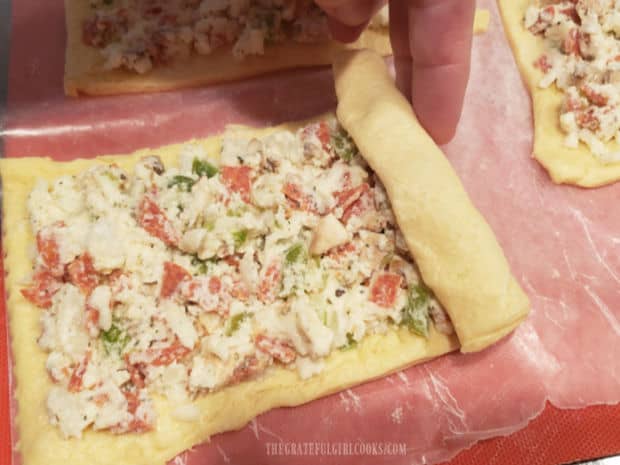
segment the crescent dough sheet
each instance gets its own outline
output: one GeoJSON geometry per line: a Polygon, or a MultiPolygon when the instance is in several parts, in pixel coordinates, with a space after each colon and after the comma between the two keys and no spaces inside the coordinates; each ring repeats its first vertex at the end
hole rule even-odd
{"type": "MultiPolygon", "coordinates": [[[[432,329],[428,339],[413,335],[405,329],[365,338],[354,350],[333,352],[321,373],[304,381],[300,380],[296,371],[283,368],[272,368],[260,378],[239,384],[199,398],[195,402],[201,413],[197,422],[181,422],[171,415],[172,406],[163,398],[156,398],[155,403],[158,418],[155,432],[117,435],[87,430],[81,439],[64,440],[58,429],[48,423],[45,402],[46,395],[52,385],[45,368],[46,355],[37,344],[40,331],[39,317],[42,310],[27,302],[19,291],[31,270],[30,252],[33,242],[26,206],[27,197],[38,178],[52,180],[63,174],[78,173],[98,163],[116,163],[123,168],[130,169],[139,158],[155,151],[143,150],[129,156],[112,156],[62,163],[43,158],[5,159],[0,161],[4,193],[3,241],[6,254],[5,264],[10,328],[15,365],[14,370],[18,408],[17,426],[20,438],[20,450],[24,465],[64,465],[68,463],[98,465],[122,464],[127,465],[160,465],[192,446],[208,440],[211,435],[240,428],[260,413],[277,407],[299,405],[329,394],[456,350],[459,344],[455,336],[447,336],[432,329]]],[[[174,165],[182,145],[174,145],[155,150],[167,166],[174,165]]],[[[218,149],[221,139],[214,137],[198,142],[210,152],[218,149]]],[[[295,129],[297,125],[285,125],[279,129],[295,129]]],[[[263,135],[271,130],[256,131],[256,135],[263,135]]]]}
{"type": "MultiPolygon", "coordinates": [[[[264,56],[249,56],[240,61],[234,59],[231,52],[231,47],[223,47],[206,56],[194,55],[183,61],[179,61],[170,66],[158,67],[143,75],[123,70],[103,70],[103,59],[97,49],[85,45],[82,40],[82,22],[90,14],[89,6],[87,1],[65,0],[65,8],[67,35],[67,41],[64,86],[66,94],[71,96],[86,95],[103,95],[163,91],[226,82],[279,70],[330,64],[335,53],[347,49],[372,49],[383,55],[392,54],[387,28],[368,28],[355,43],[345,45],[334,41],[320,44],[305,44],[289,42],[266,47],[264,56]]],[[[473,29],[476,34],[484,33],[489,27],[489,10],[477,10],[473,29]]]]}
{"type": "Polygon", "coordinates": [[[90,12],[89,2],[80,0],[65,0],[65,8],[67,35],[67,42],[64,85],[66,94],[72,96],[80,94],[99,95],[161,91],[212,84],[240,79],[269,72],[286,69],[330,64],[334,53],[345,48],[371,48],[384,55],[392,54],[387,31],[368,29],[356,42],[346,45],[333,41],[319,44],[306,44],[287,42],[266,47],[264,55],[247,57],[242,60],[235,60],[229,47],[223,47],[206,56],[193,55],[184,61],[180,60],[169,66],[158,67],[143,75],[122,70],[103,70],[103,60],[98,49],[85,45],[82,40],[82,23],[90,12]]]}
{"type": "MultiPolygon", "coordinates": [[[[582,143],[575,149],[566,147],[564,143],[565,135],[559,126],[559,115],[563,94],[554,86],[544,89],[538,85],[544,73],[533,65],[544,51],[543,39],[529,32],[523,25],[524,14],[531,0],[498,0],[505,29],[517,63],[532,99],[534,126],[534,140],[533,155],[545,168],[555,183],[563,183],[586,187],[595,187],[611,183],[620,179],[620,163],[605,163],[590,152],[586,145],[582,143]]],[[[610,145],[614,150],[618,150],[617,145],[610,145]]]]}
{"type": "Polygon", "coordinates": [[[528,299],[512,275],[505,257],[490,228],[469,199],[458,177],[444,155],[418,123],[409,103],[396,89],[381,57],[369,51],[341,53],[334,66],[338,103],[337,118],[355,141],[364,157],[385,186],[399,225],[425,282],[434,292],[449,314],[459,338],[462,352],[476,351],[496,341],[511,331],[527,316],[529,309],[528,299]]]}

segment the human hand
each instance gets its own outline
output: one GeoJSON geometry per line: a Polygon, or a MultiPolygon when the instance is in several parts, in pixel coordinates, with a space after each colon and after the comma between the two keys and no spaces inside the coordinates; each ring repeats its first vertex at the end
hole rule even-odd
{"type": "MultiPolygon", "coordinates": [[[[454,135],[462,110],[463,100],[469,77],[473,19],[475,11],[475,0],[389,0],[390,34],[396,72],[396,84],[403,94],[412,101],[413,108],[422,125],[438,144],[447,143],[454,135]]],[[[375,13],[385,4],[385,0],[316,0],[317,4],[328,14],[332,34],[335,39],[345,42],[351,42],[357,39],[375,13]]]]}

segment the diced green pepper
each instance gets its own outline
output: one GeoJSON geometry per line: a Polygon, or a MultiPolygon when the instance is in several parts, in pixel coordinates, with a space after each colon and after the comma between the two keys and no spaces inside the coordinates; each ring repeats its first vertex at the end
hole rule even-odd
{"type": "Polygon", "coordinates": [[[251,315],[247,312],[243,312],[235,315],[230,318],[228,325],[225,332],[226,336],[230,336],[236,332],[240,327],[243,321],[251,315]]]}
{"type": "Polygon", "coordinates": [[[304,254],[304,247],[302,243],[297,243],[288,248],[285,254],[285,259],[287,264],[294,264],[302,258],[304,254]]]}
{"type": "Polygon", "coordinates": [[[246,242],[248,234],[248,230],[247,229],[243,229],[243,230],[233,232],[233,238],[235,243],[235,247],[238,248],[240,247],[246,242]]]}
{"type": "Polygon", "coordinates": [[[350,162],[357,154],[358,150],[353,140],[344,129],[339,129],[336,133],[331,135],[331,144],[336,154],[342,159],[346,162],[350,162]]]}
{"type": "Polygon", "coordinates": [[[110,328],[106,331],[101,331],[101,337],[104,347],[106,354],[116,353],[120,355],[128,343],[130,339],[129,335],[124,331],[113,323],[110,328]]]}
{"type": "Polygon", "coordinates": [[[171,187],[177,186],[187,192],[190,192],[193,186],[197,181],[192,178],[182,175],[178,175],[173,177],[171,181],[168,184],[168,188],[173,188],[171,187]]]}
{"type": "Polygon", "coordinates": [[[191,261],[191,265],[197,267],[197,270],[199,274],[206,274],[208,271],[208,265],[211,264],[217,263],[217,258],[215,257],[203,260],[194,255],[191,261]]]}
{"type": "Polygon", "coordinates": [[[194,158],[192,165],[192,172],[200,177],[207,176],[207,178],[211,178],[218,173],[218,168],[213,165],[207,161],[201,160],[194,158]]]}
{"type": "Polygon", "coordinates": [[[197,270],[199,274],[206,274],[208,270],[208,267],[206,261],[202,260],[201,260],[196,256],[194,256],[191,261],[191,265],[197,267],[197,270]]]}
{"type": "Polygon", "coordinates": [[[407,302],[405,306],[402,310],[402,315],[401,324],[407,326],[410,332],[424,337],[428,337],[429,325],[429,316],[430,290],[421,283],[409,288],[407,302]]]}
{"type": "Polygon", "coordinates": [[[240,207],[236,209],[227,209],[226,214],[226,216],[233,217],[241,217],[245,211],[245,208],[241,207],[240,207]]]}
{"type": "Polygon", "coordinates": [[[116,343],[119,339],[122,333],[122,332],[117,326],[113,325],[106,331],[102,331],[101,336],[104,341],[110,343],[116,343]]]}

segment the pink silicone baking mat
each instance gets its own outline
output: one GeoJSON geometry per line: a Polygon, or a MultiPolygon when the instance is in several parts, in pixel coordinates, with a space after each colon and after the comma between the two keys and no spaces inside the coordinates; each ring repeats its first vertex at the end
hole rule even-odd
{"type": "MultiPolygon", "coordinates": [[[[193,465],[209,463],[266,464],[304,463],[353,464],[377,461],[400,464],[441,462],[483,439],[508,435],[522,428],[543,411],[546,403],[592,416],[590,405],[620,403],[620,215],[614,208],[620,193],[620,184],[590,191],[552,184],[543,169],[530,158],[532,125],[529,101],[504,38],[494,2],[481,0],[478,5],[492,10],[491,30],[474,41],[472,76],[458,135],[444,150],[476,204],[493,227],[519,281],[530,296],[533,313],[514,335],[480,354],[451,355],[294,409],[279,409],[260,416],[241,431],[214,436],[209,443],[185,452],[171,463],[193,465]]],[[[336,105],[330,69],[299,70],[221,86],[160,94],[75,100],[62,95],[64,37],[62,0],[22,0],[13,4],[8,106],[4,132],[5,156],[49,156],[61,160],[130,151],[217,133],[229,122],[262,126],[316,115],[336,105]]],[[[551,418],[536,430],[541,439],[551,423],[562,424],[554,409],[548,408],[544,417],[551,418]]],[[[608,452],[608,448],[577,449],[567,460],[608,452]]],[[[0,383],[7,386],[4,354],[0,353],[0,383]]],[[[9,415],[1,414],[0,434],[8,435],[9,415]]],[[[618,407],[606,407],[601,411],[618,413],[618,407]]],[[[8,412],[8,403],[2,403],[2,412],[8,412]]],[[[617,423],[611,429],[620,437],[617,423]]]]}

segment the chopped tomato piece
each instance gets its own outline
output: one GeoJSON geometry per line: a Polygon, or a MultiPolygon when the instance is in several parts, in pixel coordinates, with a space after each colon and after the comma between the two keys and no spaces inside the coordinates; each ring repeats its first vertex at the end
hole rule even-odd
{"type": "Polygon", "coordinates": [[[390,308],[395,304],[399,289],[403,281],[403,279],[400,274],[388,272],[383,272],[379,273],[376,273],[371,280],[369,300],[382,307],[390,308]]]}
{"type": "Polygon", "coordinates": [[[356,187],[341,191],[334,192],[334,196],[337,202],[338,206],[345,210],[358,200],[361,196],[370,191],[370,187],[366,182],[356,187]]]}
{"type": "Polygon", "coordinates": [[[92,259],[88,253],[86,253],[81,255],[67,266],[68,281],[77,286],[85,295],[89,295],[92,291],[99,283],[99,278],[97,272],[93,266],[92,259]]]}
{"type": "Polygon", "coordinates": [[[78,392],[82,390],[83,381],[83,377],[85,372],[91,356],[90,352],[87,352],[82,362],[78,363],[75,367],[72,373],[71,377],[69,381],[68,388],[69,392],[78,392]]]}
{"type": "Polygon", "coordinates": [[[151,196],[146,194],[138,206],[137,213],[137,220],[141,227],[153,236],[158,238],[168,245],[173,246],[177,244],[179,239],[178,234],[173,225],[151,196]]]}
{"type": "Polygon", "coordinates": [[[327,152],[331,152],[331,132],[329,126],[325,121],[321,121],[321,122],[308,125],[302,130],[301,139],[308,139],[314,136],[319,140],[321,144],[323,149],[327,152]]]}
{"type": "Polygon", "coordinates": [[[177,264],[170,262],[165,262],[161,288],[160,297],[164,298],[168,298],[173,295],[181,282],[191,278],[191,274],[184,268],[177,264]]]}
{"type": "Polygon", "coordinates": [[[217,277],[210,277],[209,280],[208,284],[209,292],[213,294],[217,294],[221,291],[222,287],[222,283],[220,279],[217,277]]]}
{"type": "Polygon", "coordinates": [[[223,284],[220,278],[216,277],[206,277],[202,276],[193,279],[182,285],[181,289],[181,293],[184,298],[192,302],[196,303],[207,312],[217,311],[224,312],[228,309],[223,308],[225,293],[223,290],[223,284]]]}
{"type": "Polygon", "coordinates": [[[572,28],[569,32],[567,36],[563,41],[562,48],[565,54],[569,55],[573,55],[580,56],[580,47],[579,45],[580,33],[577,28],[572,28]]]}
{"type": "Polygon", "coordinates": [[[607,105],[608,99],[607,97],[597,92],[591,87],[585,84],[580,87],[581,93],[587,98],[589,102],[595,105],[599,106],[603,106],[607,105]]]}
{"type": "Polygon", "coordinates": [[[367,212],[374,210],[374,200],[372,194],[368,188],[364,189],[360,196],[344,210],[342,217],[342,221],[346,223],[354,216],[361,216],[367,212]]]}
{"type": "Polygon", "coordinates": [[[228,189],[230,191],[234,193],[238,193],[243,201],[250,204],[251,179],[250,178],[251,171],[250,167],[244,166],[223,166],[221,169],[222,180],[224,184],[228,189]]]}
{"type": "Polygon", "coordinates": [[[274,261],[266,268],[262,274],[259,285],[259,289],[258,296],[261,301],[265,303],[270,303],[276,300],[281,279],[281,265],[279,261],[274,261]]]}
{"type": "Polygon", "coordinates": [[[142,364],[134,364],[130,363],[128,354],[126,354],[125,357],[126,368],[129,373],[131,382],[135,387],[140,389],[145,386],[145,374],[143,373],[143,369],[142,364]]]}
{"type": "Polygon", "coordinates": [[[545,15],[553,16],[555,13],[555,8],[553,5],[549,5],[542,10],[545,15]]]}
{"type": "Polygon", "coordinates": [[[356,246],[352,241],[335,248],[332,248],[328,253],[329,257],[336,260],[356,251],[356,246]]]}
{"type": "Polygon", "coordinates": [[[96,405],[100,407],[110,400],[108,394],[104,393],[100,393],[93,397],[93,401],[96,405]]]}
{"type": "Polygon", "coordinates": [[[95,336],[99,333],[99,319],[100,315],[97,309],[87,304],[85,311],[85,326],[87,330],[90,335],[95,336]]]}
{"type": "Polygon", "coordinates": [[[579,127],[585,128],[594,131],[598,130],[600,126],[600,122],[591,109],[587,110],[581,110],[576,112],[576,121],[579,127]]]}
{"type": "Polygon", "coordinates": [[[113,432],[130,433],[142,433],[150,431],[153,429],[153,425],[150,424],[141,419],[134,417],[130,422],[127,427],[127,428],[121,431],[116,430],[112,430],[113,432]]]}
{"type": "Polygon", "coordinates": [[[293,183],[287,182],[283,187],[283,192],[286,197],[293,207],[300,210],[312,212],[317,212],[317,207],[315,202],[311,195],[304,193],[299,185],[293,183]]]}
{"type": "Polygon", "coordinates": [[[254,356],[246,356],[240,364],[235,368],[231,377],[228,384],[235,384],[249,379],[256,375],[260,371],[261,367],[258,359],[254,356]]]}
{"type": "Polygon", "coordinates": [[[328,125],[325,121],[321,121],[318,125],[316,132],[317,137],[320,141],[325,151],[329,151],[331,147],[330,148],[331,138],[330,129],[328,125]]]}
{"type": "Polygon", "coordinates": [[[576,24],[581,25],[581,19],[576,10],[576,6],[571,6],[573,7],[568,7],[560,10],[560,14],[561,13],[567,16],[575,22],[576,24]]]}
{"type": "Polygon", "coordinates": [[[568,97],[567,97],[563,103],[562,111],[571,112],[577,110],[583,109],[584,107],[584,103],[579,99],[568,97]]]}
{"type": "Polygon", "coordinates": [[[52,304],[52,298],[61,287],[61,282],[56,279],[48,270],[42,269],[35,274],[29,287],[21,290],[22,295],[33,304],[41,308],[49,308],[52,304]]]}
{"type": "Polygon", "coordinates": [[[128,412],[132,414],[135,414],[140,403],[138,395],[134,390],[126,390],[122,393],[124,394],[128,404],[128,412]]]}
{"type": "Polygon", "coordinates": [[[138,433],[150,431],[154,426],[135,416],[135,415],[141,403],[139,397],[138,392],[134,390],[125,390],[123,393],[127,401],[127,410],[133,417],[131,421],[125,426],[117,425],[111,428],[111,431],[115,433],[122,433],[133,432],[138,433]]]}
{"type": "Polygon", "coordinates": [[[534,62],[534,66],[538,68],[546,74],[552,67],[548,60],[547,54],[543,54],[534,62]]]}
{"type": "Polygon", "coordinates": [[[59,246],[54,236],[53,232],[47,229],[43,229],[37,233],[36,241],[37,243],[37,249],[44,265],[54,277],[62,277],[64,273],[64,268],[60,260],[59,246]]]}
{"type": "Polygon", "coordinates": [[[155,357],[151,363],[155,366],[162,366],[169,365],[174,362],[182,358],[188,354],[191,350],[184,346],[176,339],[175,342],[170,346],[166,348],[157,350],[152,352],[155,357]]]}
{"type": "Polygon", "coordinates": [[[237,279],[235,279],[232,287],[230,291],[232,297],[239,300],[243,301],[247,301],[250,295],[250,292],[248,288],[245,283],[237,279]]]}
{"type": "Polygon", "coordinates": [[[301,140],[310,139],[313,137],[317,138],[321,144],[321,147],[327,152],[331,152],[331,131],[326,121],[321,121],[320,123],[316,123],[310,124],[304,128],[301,132],[301,140]]]}
{"type": "Polygon", "coordinates": [[[260,333],[255,340],[255,344],[258,349],[274,358],[282,363],[287,364],[292,362],[295,360],[297,353],[290,342],[276,338],[271,338],[260,333]]]}

